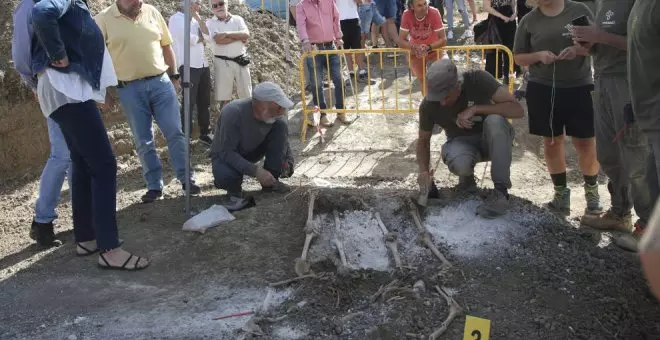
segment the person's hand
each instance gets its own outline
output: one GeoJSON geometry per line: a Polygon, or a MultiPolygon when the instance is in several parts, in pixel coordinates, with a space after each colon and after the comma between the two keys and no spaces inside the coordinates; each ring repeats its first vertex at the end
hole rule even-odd
{"type": "Polygon", "coordinates": [[[549,51],[540,51],[542,52],[537,52],[538,58],[540,62],[547,65],[550,64],[554,63],[558,58],[555,54],[549,51]]]}
{"type": "Polygon", "coordinates": [[[98,103],[99,108],[100,108],[103,110],[110,109],[114,104],[114,99],[110,94],[106,92],[104,103],[98,103]]]}
{"type": "Polygon", "coordinates": [[[191,14],[194,19],[198,22],[201,22],[201,17],[198,11],[191,11],[191,14]]]}
{"type": "Polygon", "coordinates": [[[424,44],[420,44],[416,46],[418,47],[417,56],[420,58],[422,58],[428,55],[429,51],[429,46],[424,44]]]}
{"type": "Polygon", "coordinates": [[[178,79],[171,79],[171,81],[174,87],[177,92],[177,93],[181,92],[182,88],[181,87],[180,80],[178,79]]]}
{"type": "Polygon", "coordinates": [[[68,57],[65,56],[63,59],[52,62],[51,63],[52,66],[58,68],[64,68],[68,66],[69,66],[69,62],[68,57]]]}
{"type": "Polygon", "coordinates": [[[559,52],[561,53],[557,56],[557,60],[572,60],[576,58],[577,54],[576,48],[574,46],[570,46],[559,52]]]}
{"type": "Polygon", "coordinates": [[[342,39],[339,39],[335,40],[335,45],[337,49],[342,49],[343,47],[343,41],[342,39]]]}
{"type": "Polygon", "coordinates": [[[258,180],[262,187],[270,187],[274,185],[277,181],[272,174],[268,171],[260,167],[257,171],[256,176],[257,180],[258,180]]]}
{"type": "Polygon", "coordinates": [[[457,115],[457,118],[456,125],[461,128],[466,129],[470,129],[474,126],[474,122],[472,121],[472,117],[474,117],[476,113],[476,111],[475,106],[471,106],[466,109],[457,115]]]}
{"type": "Polygon", "coordinates": [[[227,34],[225,33],[216,33],[213,37],[214,40],[217,44],[220,41],[224,40],[227,36],[227,34]]]}
{"type": "Polygon", "coordinates": [[[515,12],[513,15],[509,17],[509,22],[515,22],[517,18],[517,14],[515,12]]]}
{"type": "Polygon", "coordinates": [[[592,44],[601,43],[601,39],[603,31],[599,27],[592,25],[587,26],[573,26],[572,33],[574,40],[579,43],[584,42],[592,44]]]}
{"type": "Polygon", "coordinates": [[[308,53],[312,51],[312,44],[308,41],[303,41],[301,46],[303,53],[308,53]]]}
{"type": "Polygon", "coordinates": [[[419,174],[417,178],[417,182],[420,188],[422,189],[426,188],[431,185],[432,177],[430,173],[431,172],[426,171],[419,173],[419,174]]]}

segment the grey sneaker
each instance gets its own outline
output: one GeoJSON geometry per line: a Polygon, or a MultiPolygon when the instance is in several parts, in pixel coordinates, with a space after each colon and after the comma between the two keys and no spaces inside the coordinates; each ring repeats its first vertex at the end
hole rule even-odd
{"type": "Polygon", "coordinates": [[[272,193],[287,193],[291,191],[291,187],[286,184],[279,181],[277,181],[273,186],[267,187],[262,187],[262,191],[272,193]]]}
{"type": "Polygon", "coordinates": [[[603,207],[601,203],[597,184],[593,185],[585,184],[584,186],[585,194],[585,198],[587,203],[587,207],[585,210],[585,214],[595,214],[595,215],[603,213],[603,207]]]}
{"type": "Polygon", "coordinates": [[[546,208],[563,213],[567,215],[570,214],[570,189],[564,186],[555,186],[555,191],[554,195],[553,200],[545,204],[546,208]]]}
{"type": "Polygon", "coordinates": [[[256,205],[254,198],[249,196],[247,197],[242,197],[234,196],[230,194],[226,194],[222,199],[222,204],[228,211],[233,212],[238,211],[252,207],[256,205]]]}
{"type": "Polygon", "coordinates": [[[485,202],[477,208],[477,214],[483,218],[488,219],[494,219],[502,216],[506,214],[510,206],[509,200],[501,191],[497,190],[493,190],[493,192],[487,197],[485,202]]]}
{"type": "Polygon", "coordinates": [[[598,230],[613,230],[626,232],[630,232],[632,229],[632,218],[631,214],[627,214],[622,216],[615,213],[611,209],[600,215],[593,215],[585,214],[581,220],[581,224],[585,225],[598,230]]]}
{"type": "Polygon", "coordinates": [[[633,252],[638,252],[638,245],[644,233],[644,225],[638,220],[635,224],[631,234],[625,234],[621,236],[614,238],[614,244],[619,247],[625,250],[633,252]]]}
{"type": "Polygon", "coordinates": [[[477,193],[478,189],[474,176],[464,176],[466,177],[461,176],[460,178],[459,176],[459,182],[455,189],[456,190],[460,192],[466,192],[472,194],[477,193]]]}

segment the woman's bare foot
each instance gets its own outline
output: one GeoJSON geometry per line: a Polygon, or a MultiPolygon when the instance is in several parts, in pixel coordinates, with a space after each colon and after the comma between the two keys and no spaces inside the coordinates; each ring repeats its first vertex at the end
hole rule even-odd
{"type": "Polygon", "coordinates": [[[97,247],[96,240],[90,240],[92,241],[79,242],[77,243],[76,250],[76,254],[79,256],[83,256],[90,255],[97,252],[97,247]]]}
{"type": "Polygon", "coordinates": [[[139,270],[148,267],[150,264],[149,260],[135,255],[120,248],[116,248],[100,254],[98,262],[99,266],[103,268],[127,270],[139,270]]]}

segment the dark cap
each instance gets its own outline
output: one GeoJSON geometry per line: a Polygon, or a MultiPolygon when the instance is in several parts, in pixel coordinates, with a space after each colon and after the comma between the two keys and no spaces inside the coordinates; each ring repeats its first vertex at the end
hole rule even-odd
{"type": "Polygon", "coordinates": [[[458,71],[456,66],[450,59],[447,58],[434,61],[426,70],[426,83],[427,89],[426,100],[431,101],[441,101],[445,99],[449,92],[455,89],[459,81],[458,71]]]}

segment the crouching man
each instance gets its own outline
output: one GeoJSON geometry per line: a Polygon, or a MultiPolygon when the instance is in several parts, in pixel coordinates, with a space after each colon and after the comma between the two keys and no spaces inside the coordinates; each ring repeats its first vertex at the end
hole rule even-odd
{"type": "Polygon", "coordinates": [[[521,118],[524,114],[523,108],[514,98],[492,75],[482,70],[467,71],[459,75],[456,66],[448,59],[440,59],[428,67],[426,75],[427,93],[419,108],[419,137],[416,150],[419,169],[418,181],[421,187],[433,187],[432,178],[429,172],[430,154],[430,141],[434,124],[443,128],[447,136],[447,142],[443,145],[441,154],[444,162],[452,173],[459,176],[459,189],[474,193],[477,188],[474,176],[474,168],[477,162],[492,160],[491,175],[496,190],[478,210],[478,214],[485,218],[496,218],[505,214],[509,207],[510,170],[514,130],[506,118],[521,118]]]}
{"type": "Polygon", "coordinates": [[[216,125],[216,134],[211,149],[212,169],[215,187],[228,191],[224,206],[231,211],[238,211],[255,205],[254,199],[243,195],[242,190],[243,176],[256,177],[265,192],[287,192],[290,188],[285,184],[280,182],[279,178],[290,177],[293,173],[293,162],[288,140],[288,128],[283,116],[294,104],[277,84],[265,82],[254,87],[251,98],[235,100],[223,107],[216,125]],[[265,155],[265,161],[263,169],[256,165],[265,155]]]}

